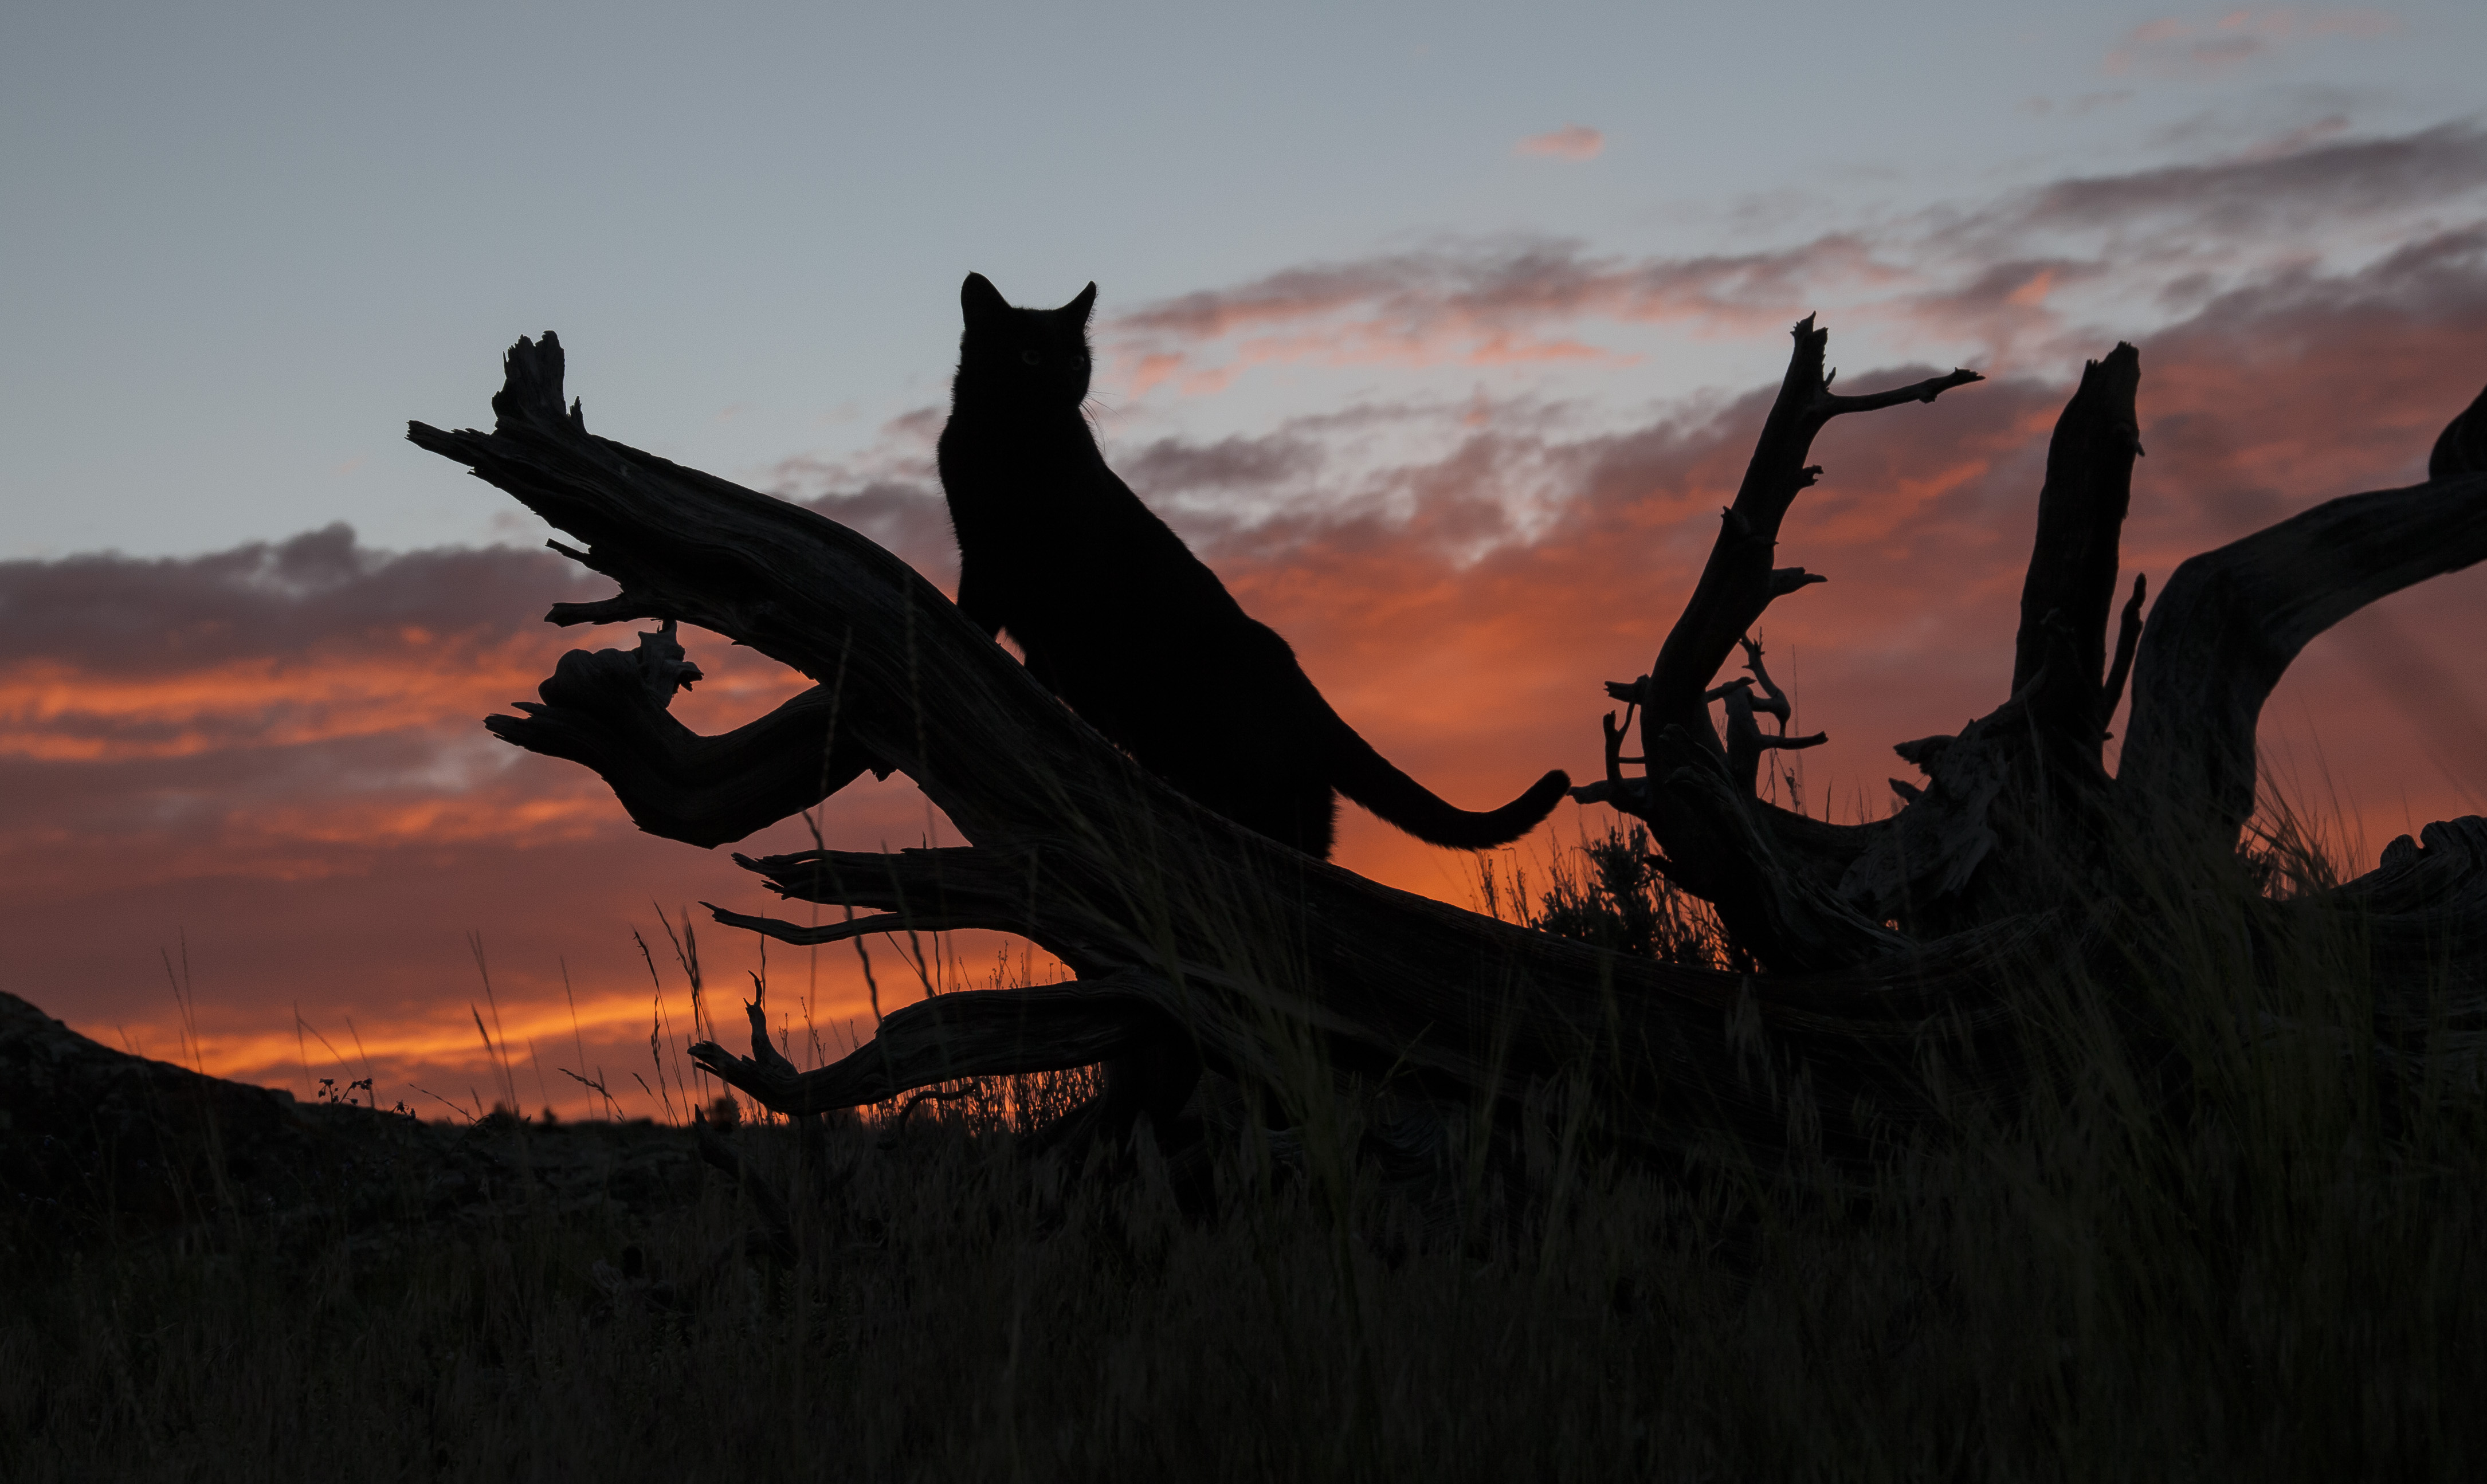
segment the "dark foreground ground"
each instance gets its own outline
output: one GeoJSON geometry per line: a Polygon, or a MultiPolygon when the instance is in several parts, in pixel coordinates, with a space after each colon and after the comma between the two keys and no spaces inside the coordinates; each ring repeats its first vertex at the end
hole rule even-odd
{"type": "Polygon", "coordinates": [[[1216,1157],[1195,1169],[1036,1154],[989,1103],[924,1106],[894,1138],[887,1120],[729,1130],[730,1177],[686,1130],[644,1123],[445,1125],[292,1099],[114,1053],[0,994],[0,1479],[1277,1478],[2476,1478],[2487,1466],[2487,1214],[2475,1115],[2378,1119],[2291,1081],[2182,1128],[2097,1111],[1897,1154],[1871,1189],[1784,1173],[1652,1181],[1549,1129],[1424,1147],[1386,1137],[1388,1108],[1343,1097],[1336,1120],[1275,1136],[1208,1108],[1216,1157]]]}

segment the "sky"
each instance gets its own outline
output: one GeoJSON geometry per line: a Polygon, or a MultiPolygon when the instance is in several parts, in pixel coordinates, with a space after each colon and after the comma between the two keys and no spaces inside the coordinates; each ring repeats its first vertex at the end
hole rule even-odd
{"type": "MultiPolygon", "coordinates": [[[[1820,312],[1845,389],[1970,366],[1990,378],[1942,399],[1832,425],[1781,554],[1832,579],[1774,606],[1761,636],[1822,747],[1772,787],[1834,819],[1886,813],[1893,742],[1953,729],[2000,701],[2048,431],[2082,363],[2126,339],[2141,348],[2143,445],[2124,562],[2160,585],[2178,561],[2332,496],[2416,481],[2435,432],[2487,383],[2487,13],[2473,5],[2172,10],[2155,6],[1415,7],[203,7],[17,4],[0,25],[0,985],[103,1040],[296,1091],[371,1077],[381,1104],[555,1106],[665,1111],[689,1026],[688,950],[730,1026],[759,973],[803,1061],[841,1052],[882,1006],[1046,967],[998,937],[775,954],[715,927],[676,951],[700,900],[757,910],[768,902],[725,856],[640,835],[585,771],[493,742],[480,727],[587,638],[539,622],[549,602],[602,595],[514,501],[403,441],[404,423],[486,424],[504,347],[552,327],[597,432],[823,510],[949,583],[956,565],[932,466],[968,269],[1041,306],[1098,282],[1096,420],[1110,462],[1296,649],[1338,710],[1400,765],[1460,804],[1498,804],[1551,765],[1595,775],[1604,681],[1641,674],[1692,582],[1803,314],[1820,312]]],[[[2316,821],[2353,867],[2424,821],[2478,810],[2487,770],[2487,576],[2472,572],[2387,600],[2310,646],[2264,714],[2267,798],[2316,821]]],[[[1338,859],[1392,884],[1467,903],[1479,865],[1347,810],[1338,859]]],[[[903,779],[842,793],[817,821],[833,846],[957,841],[903,779]]],[[[792,692],[785,671],[690,633],[711,681],[676,709],[704,731],[733,726],[792,692]]],[[[1612,816],[1569,805],[1502,861],[1532,869],[1612,816]]],[[[794,821],[741,848],[807,845],[794,821]]]]}

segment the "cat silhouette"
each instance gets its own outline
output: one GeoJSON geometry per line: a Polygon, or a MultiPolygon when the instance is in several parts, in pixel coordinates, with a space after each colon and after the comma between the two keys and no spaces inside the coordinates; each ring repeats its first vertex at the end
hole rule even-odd
{"type": "Polygon", "coordinates": [[[1056,310],[1014,308],[983,275],[970,273],[963,286],[964,331],[951,414],[938,442],[938,466],[961,556],[958,605],[987,634],[1008,630],[1033,675],[1098,730],[1181,792],[1239,824],[1318,857],[1330,854],[1339,793],[1422,841],[1473,850],[1507,843],[1533,828],[1568,791],[1567,774],[1551,770],[1510,804],[1479,813],[1452,807],[1384,759],[1330,708],[1281,635],[1248,616],[1208,566],[1106,465],[1083,410],[1092,367],[1087,329],[1096,285],[1056,310]]]}

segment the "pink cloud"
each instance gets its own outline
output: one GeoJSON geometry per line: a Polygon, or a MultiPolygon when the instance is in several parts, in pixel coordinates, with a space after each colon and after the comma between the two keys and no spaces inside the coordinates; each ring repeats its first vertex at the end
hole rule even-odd
{"type": "Polygon", "coordinates": [[[2363,238],[2398,239],[2487,214],[2487,133],[2458,123],[2384,138],[2350,138],[2329,118],[2231,159],[2061,180],[1983,202],[1820,234],[1804,242],[1751,251],[1637,258],[1591,253],[1575,241],[1538,239],[1468,241],[1297,267],[1149,304],[1107,320],[1101,343],[1132,397],[1167,385],[1193,396],[1221,391],[1255,367],[1284,364],[1481,367],[1558,360],[1624,365],[1630,357],[1599,343],[1598,325],[1669,325],[1706,335],[1763,336],[1812,309],[1871,320],[1974,353],[1987,364],[2068,355],[2092,337],[2080,317],[2116,303],[2115,335],[2132,327],[2129,305],[2225,289],[2363,238]]]}
{"type": "Polygon", "coordinates": [[[1243,368],[1278,363],[1498,366],[1547,361],[1628,363],[1631,358],[1566,331],[1568,322],[1601,318],[1619,322],[1688,322],[1757,333],[1803,312],[1804,294],[1834,284],[1887,282],[1900,276],[1853,237],[1838,234],[1789,249],[1637,262],[1586,256],[1576,243],[1541,240],[1469,244],[1282,271],[1232,289],[1190,294],[1118,316],[1105,328],[1110,353],[1137,396],[1158,385],[1220,389],[1243,368]]]}
{"type": "Polygon", "coordinates": [[[2108,52],[2103,68],[2111,74],[2134,72],[2171,78],[2213,77],[2299,42],[2327,37],[2364,39],[2387,34],[2397,27],[2395,18],[2380,11],[2361,10],[2320,12],[2282,8],[2232,10],[2207,21],[2169,17],[2144,22],[2125,34],[2108,52]]]}
{"type": "Polygon", "coordinates": [[[1514,154],[1575,160],[1586,160],[1596,157],[1603,150],[1606,138],[1599,129],[1578,125],[1570,125],[1558,129],[1523,138],[1514,147],[1514,154]]]}

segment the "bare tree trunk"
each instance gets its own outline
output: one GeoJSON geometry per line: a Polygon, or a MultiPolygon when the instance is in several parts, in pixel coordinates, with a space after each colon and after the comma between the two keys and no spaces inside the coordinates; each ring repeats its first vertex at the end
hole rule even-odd
{"type": "Polygon", "coordinates": [[[2254,728],[2263,701],[2306,641],[2368,602],[2487,557],[2487,482],[2471,427],[2487,419],[2475,405],[2440,438],[2427,485],[2338,499],[2181,565],[2143,625],[2144,581],[2137,575],[2110,663],[2106,635],[2138,442],[2138,352],[2125,345],[2086,369],[2054,432],[2025,585],[2010,696],[1958,735],[1901,742],[1894,749],[1929,776],[1923,788],[1894,782],[1907,803],[1894,817],[1845,830],[1798,827],[1731,770],[1704,765],[1719,751],[1704,701],[1728,650],[1720,627],[1821,577],[1762,560],[1796,494],[1821,471],[1800,467],[1812,434],[1830,416],[1932,397],[1974,378],[1964,371],[1870,398],[1830,399],[1821,374],[1824,335],[1809,320],[1796,327],[1796,350],[1736,507],[1650,678],[1607,686],[1616,699],[1643,702],[1644,776],[1623,774],[1622,730],[1608,720],[1608,779],[1577,792],[1644,820],[1667,854],[1666,870],[1689,892],[1712,902],[1740,945],[1773,969],[1830,971],[1945,936],[2045,911],[2072,882],[2096,881],[2139,851],[2230,860],[2254,800],[2254,728]],[[2130,672],[2135,698],[2117,777],[2100,765],[2106,727],[2130,672]]]}
{"type": "MultiPolygon", "coordinates": [[[[2094,927],[1974,883],[2022,871],[1989,822],[2029,815],[2044,780],[2078,777],[2088,820],[2118,818],[2097,799],[2171,798],[2233,834],[2254,709],[2305,639],[2372,597],[2487,555],[2487,477],[2456,467],[2426,487],[2339,501],[2181,568],[2143,634],[2123,781],[2098,772],[2098,742],[2133,640],[2130,604],[2115,675],[2099,677],[2130,468],[2137,359],[2126,347],[2085,377],[2052,454],[2010,702],[1959,736],[1902,744],[1933,780],[1895,820],[1836,827],[1760,803],[1710,722],[1704,698],[1723,699],[1748,756],[1777,692],[1749,647],[1750,681],[1710,685],[1766,603],[1818,578],[1770,562],[1813,434],[1833,415],[1925,400],[1976,378],[1964,371],[1874,397],[1830,397],[1821,371],[1823,334],[1807,322],[1756,458],[1694,597],[1647,679],[1609,688],[1642,709],[1647,778],[1630,778],[1610,716],[1608,779],[1584,791],[1652,822],[1677,880],[1706,898],[1771,973],[1735,975],[1620,957],[1387,888],[1253,834],[1184,798],[1075,717],[916,573],[865,538],[810,512],[588,434],[552,335],[512,348],[492,433],[410,426],[411,440],[466,465],[586,545],[556,547],[620,583],[613,599],[552,608],[554,624],[666,620],[634,650],[570,654],[523,714],[488,722],[506,741],[596,769],[645,830],[704,846],[733,839],[824,797],[865,770],[907,772],[971,843],[950,850],[736,857],[781,896],[843,908],[848,919],[816,928],[718,909],[719,920],[799,944],[879,932],[986,928],[1025,935],[1073,968],[1069,984],[942,995],[888,1017],[874,1040],[833,1066],[800,1073],[772,1047],[755,1008],[751,1057],[697,1047],[701,1065],[782,1113],[861,1105],[963,1076],[1054,1069],[1118,1059],[1135,1069],[1099,1112],[1109,1126],[1168,1114],[1196,1064],[1284,1095],[1307,1066],[1393,1078],[1455,1097],[1501,1104],[1558,1079],[1605,1087],[1628,1114],[1609,1136],[1688,1158],[1722,1144],[1852,1156],[1940,1116],[1942,1096],[2016,1086],[2015,966],[2088,954],[2094,927]],[[817,685],[768,716],[718,738],[695,737],[665,713],[676,684],[695,676],[673,638],[674,620],[714,630],[798,669],[817,685]],[[1943,901],[2018,905],[2011,912],[1942,912],[1943,901]]],[[[2373,912],[2379,966],[2421,949],[2472,991],[2487,984],[2481,826],[2443,826],[2337,896],[2274,910],[2373,912]]]]}

